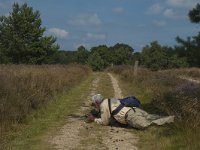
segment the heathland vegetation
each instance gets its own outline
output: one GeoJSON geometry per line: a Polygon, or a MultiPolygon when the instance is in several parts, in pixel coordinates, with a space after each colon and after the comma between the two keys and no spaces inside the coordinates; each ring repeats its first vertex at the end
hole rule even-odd
{"type": "Polygon", "coordinates": [[[164,115],[175,115],[176,117],[175,122],[172,126],[168,126],[164,128],[151,128],[144,132],[136,132],[141,135],[141,144],[138,146],[143,149],[199,149],[200,128],[200,116],[198,115],[200,112],[200,84],[198,83],[189,81],[185,79],[182,79],[178,76],[195,77],[200,77],[200,69],[198,68],[187,69],[177,70],[169,70],[152,72],[152,71],[145,69],[139,68],[137,75],[135,75],[133,66],[118,66],[107,69],[110,71],[118,75],[122,85],[123,93],[125,93],[125,96],[136,95],[142,102],[142,107],[149,112],[164,115]]]}
{"type": "Polygon", "coordinates": [[[0,68],[1,72],[0,73],[0,105],[1,119],[0,117],[1,127],[7,128],[13,123],[18,123],[22,122],[26,115],[35,109],[42,107],[51,100],[57,95],[63,92],[68,90],[72,87],[80,82],[85,79],[90,72],[90,69],[87,67],[75,65],[62,66],[60,65],[49,66],[47,65],[36,66],[26,65],[1,65],[0,68]]]}
{"type": "MultiPolygon", "coordinates": [[[[55,101],[56,97],[65,93],[71,89],[75,86],[80,84],[83,81],[88,78],[88,76],[91,72],[90,68],[85,66],[75,65],[69,65],[65,66],[59,65],[42,65],[38,66],[34,65],[1,65],[0,68],[0,130],[1,135],[0,137],[1,141],[5,140],[5,134],[11,131],[15,130],[18,125],[26,123],[26,119],[28,115],[29,115],[34,111],[44,108],[49,104],[55,101]]],[[[2,146],[1,142],[0,147],[2,146]]]]}
{"type": "MultiPolygon", "coordinates": [[[[0,16],[0,113],[0,127],[1,135],[14,130],[16,125],[27,123],[26,119],[32,112],[37,111],[48,106],[54,99],[57,95],[62,95],[64,91],[68,91],[86,79],[90,74],[92,69],[95,71],[101,71],[105,69],[118,75],[122,84],[123,93],[127,96],[130,95],[135,95],[142,100],[144,109],[153,112],[163,114],[171,114],[176,116],[176,123],[172,126],[160,129],[155,131],[153,128],[141,134],[144,144],[140,148],[149,149],[178,149],[182,148],[191,149],[199,149],[200,123],[200,85],[180,78],[182,76],[200,80],[200,72],[198,68],[186,69],[181,69],[188,67],[200,67],[200,33],[193,37],[189,37],[185,40],[179,37],[176,38],[177,45],[173,47],[165,46],[160,45],[156,40],[147,45],[139,52],[134,52],[134,49],[128,45],[123,43],[118,43],[113,46],[100,45],[87,50],[84,46],[80,46],[77,50],[72,51],[60,50],[56,42],[56,38],[44,35],[45,28],[41,27],[42,23],[39,11],[35,11],[26,4],[21,5],[14,3],[12,12],[7,16],[0,16]],[[133,65],[138,61],[140,67],[137,74],[134,73],[133,65]],[[76,63],[76,65],[68,65],[71,63],[76,63]]],[[[189,11],[188,15],[192,23],[200,23],[200,4],[197,4],[195,8],[189,11]]],[[[0,137],[0,140],[5,138],[0,137]]]]}

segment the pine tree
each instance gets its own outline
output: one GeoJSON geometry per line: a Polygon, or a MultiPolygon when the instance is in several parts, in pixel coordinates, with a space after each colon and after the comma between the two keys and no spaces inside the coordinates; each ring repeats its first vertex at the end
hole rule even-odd
{"type": "Polygon", "coordinates": [[[57,51],[58,51],[59,47],[57,44],[55,44],[56,39],[54,37],[50,36],[43,36],[44,32],[45,32],[45,28],[41,27],[42,22],[39,11],[33,11],[33,8],[28,6],[26,3],[22,5],[17,4],[19,3],[14,3],[12,12],[10,12],[9,16],[1,16],[0,19],[0,50],[3,56],[12,63],[17,63],[17,64],[21,63],[38,64],[47,63],[49,58],[57,51]]]}
{"type": "Polygon", "coordinates": [[[196,7],[189,11],[188,15],[190,19],[191,22],[194,23],[200,23],[200,6],[199,2],[196,6],[196,7]]]}

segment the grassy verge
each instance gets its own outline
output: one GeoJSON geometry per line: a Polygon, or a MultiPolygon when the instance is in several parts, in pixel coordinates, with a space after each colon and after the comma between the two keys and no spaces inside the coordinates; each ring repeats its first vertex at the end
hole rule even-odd
{"type": "Polygon", "coordinates": [[[190,83],[186,81],[177,78],[165,72],[149,72],[144,70],[141,72],[139,72],[137,77],[133,77],[133,70],[126,68],[123,70],[114,70],[118,77],[120,86],[125,96],[135,95],[137,97],[142,101],[143,109],[150,113],[154,113],[163,115],[170,114],[175,114],[177,119],[174,124],[158,127],[153,126],[143,131],[132,130],[133,132],[139,135],[140,139],[138,143],[138,148],[146,150],[160,149],[169,150],[183,149],[187,150],[192,149],[196,150],[200,148],[199,140],[200,136],[199,118],[197,114],[200,111],[199,106],[199,85],[190,83]]]}
{"type": "Polygon", "coordinates": [[[137,133],[140,137],[140,140],[138,144],[139,149],[146,150],[153,150],[157,149],[168,150],[175,150],[179,149],[184,150],[199,150],[200,146],[199,142],[200,134],[200,129],[198,128],[193,128],[193,129],[189,127],[181,127],[182,125],[181,123],[179,127],[173,127],[173,125],[169,126],[159,127],[152,127],[144,131],[137,131],[137,133]]]}
{"type": "Polygon", "coordinates": [[[0,65],[0,129],[1,133],[5,132],[5,133],[11,129],[13,125],[19,124],[24,122],[24,120],[28,114],[35,110],[39,109],[43,107],[53,99],[56,95],[60,94],[65,91],[70,90],[74,86],[85,79],[91,72],[90,68],[86,66],[76,65],[19,65],[0,65]]]}
{"type": "MultiPolygon", "coordinates": [[[[175,124],[158,127],[157,126],[153,126],[145,130],[141,131],[137,130],[133,130],[132,132],[139,136],[138,148],[142,150],[153,150],[157,149],[166,150],[175,150],[179,149],[186,150],[198,150],[200,147],[199,141],[200,137],[200,128],[192,128],[191,126],[187,126],[181,123],[175,123],[175,124]]],[[[134,85],[134,87],[131,83],[125,82],[119,77],[121,76],[117,76],[120,82],[119,83],[124,95],[127,96],[134,95],[136,96],[142,101],[143,109],[151,113],[160,114],[160,110],[154,106],[151,102],[151,101],[153,97],[153,93],[148,90],[143,90],[140,86],[134,85]]]]}
{"type": "Polygon", "coordinates": [[[31,113],[27,118],[26,123],[21,125],[21,126],[16,128],[16,131],[9,134],[8,135],[8,136],[4,138],[6,139],[4,145],[0,147],[3,149],[10,149],[21,150],[26,149],[33,150],[50,149],[50,148],[47,142],[48,133],[52,133],[55,132],[56,128],[59,127],[64,124],[66,120],[66,116],[74,112],[82,102],[84,96],[85,98],[88,94],[90,90],[91,82],[93,80],[94,76],[90,76],[90,77],[79,85],[76,86],[62,95],[58,96],[46,106],[38,110],[31,113]]]}

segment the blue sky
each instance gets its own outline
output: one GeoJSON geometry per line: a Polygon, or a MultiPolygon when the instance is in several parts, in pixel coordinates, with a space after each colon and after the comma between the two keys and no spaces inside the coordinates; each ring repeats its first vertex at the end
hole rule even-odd
{"type": "Polygon", "coordinates": [[[172,46],[176,44],[175,37],[179,36],[183,38],[196,35],[200,30],[200,26],[197,24],[191,24],[187,15],[189,10],[195,7],[195,6],[200,0],[0,0],[0,15],[7,15],[11,11],[11,7],[14,2],[24,3],[25,2],[35,10],[40,10],[42,21],[43,21],[42,25],[47,30],[45,34],[57,37],[57,43],[60,45],[61,49],[68,50],[74,50],[81,45],[82,45],[89,49],[94,46],[105,44],[108,46],[112,46],[118,43],[124,43],[133,47],[136,51],[140,51],[143,47],[153,41],[157,40],[160,44],[165,45],[172,46]]]}

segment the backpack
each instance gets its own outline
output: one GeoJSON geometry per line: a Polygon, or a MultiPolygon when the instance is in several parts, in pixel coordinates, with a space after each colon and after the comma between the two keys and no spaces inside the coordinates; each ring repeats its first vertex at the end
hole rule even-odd
{"type": "MultiPolygon", "coordinates": [[[[141,102],[134,96],[129,96],[131,97],[122,98],[124,99],[119,99],[121,104],[114,110],[111,112],[110,110],[111,116],[117,115],[116,114],[124,107],[133,107],[131,108],[136,107],[140,107],[141,106],[141,102]]],[[[109,101],[109,108],[111,111],[111,105],[110,107],[111,103],[110,105],[110,99],[109,101]]]]}
{"type": "Polygon", "coordinates": [[[129,96],[131,97],[125,97],[127,98],[120,99],[120,103],[126,107],[140,107],[141,106],[141,102],[134,96],[129,96]]]}

